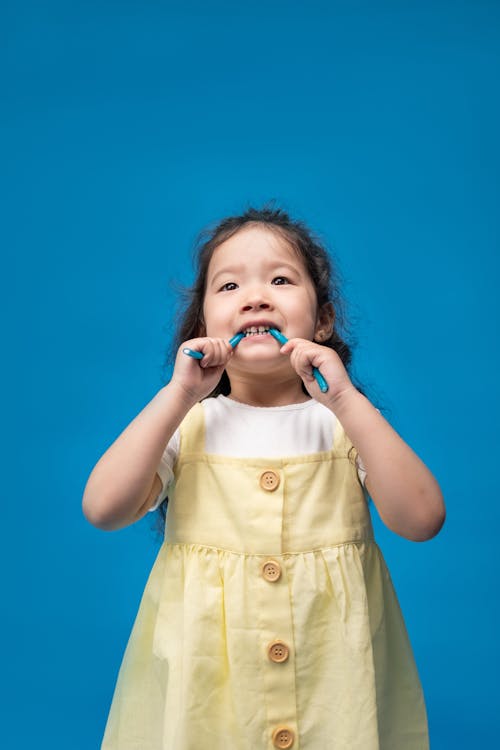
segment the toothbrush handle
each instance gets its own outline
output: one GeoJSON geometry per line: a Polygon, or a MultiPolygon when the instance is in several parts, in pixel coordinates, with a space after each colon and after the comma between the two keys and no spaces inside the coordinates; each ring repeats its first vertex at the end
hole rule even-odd
{"type": "Polygon", "coordinates": [[[315,378],[322,393],[326,393],[329,389],[328,384],[318,368],[313,367],[313,374],[315,378]]]}
{"type": "Polygon", "coordinates": [[[229,345],[230,343],[231,347],[235,348],[240,341],[246,336],[242,333],[238,333],[229,340],[229,345]]]}
{"type": "Polygon", "coordinates": [[[193,350],[189,348],[183,348],[183,353],[195,359],[199,360],[203,358],[203,353],[198,351],[193,350]]]}

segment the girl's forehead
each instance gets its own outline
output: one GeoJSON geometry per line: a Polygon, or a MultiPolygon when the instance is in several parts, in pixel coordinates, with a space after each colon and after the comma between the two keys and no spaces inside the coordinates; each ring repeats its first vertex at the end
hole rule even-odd
{"type": "Polygon", "coordinates": [[[237,232],[215,249],[209,264],[209,274],[215,273],[219,268],[228,263],[236,262],[240,263],[260,259],[276,262],[283,261],[304,269],[304,262],[294,247],[277,233],[267,229],[258,227],[246,227],[237,232]]]}

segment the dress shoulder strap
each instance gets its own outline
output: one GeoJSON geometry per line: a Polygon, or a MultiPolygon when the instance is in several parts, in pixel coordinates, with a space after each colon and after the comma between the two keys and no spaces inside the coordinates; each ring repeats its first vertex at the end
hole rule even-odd
{"type": "Polygon", "coordinates": [[[355,465],[358,454],[357,450],[348,436],[340,420],[336,416],[336,421],[333,445],[333,449],[336,455],[339,456],[348,458],[351,463],[355,465]]]}
{"type": "Polygon", "coordinates": [[[180,455],[184,454],[201,453],[205,451],[205,427],[204,410],[201,402],[193,406],[185,417],[180,426],[180,455]]]}

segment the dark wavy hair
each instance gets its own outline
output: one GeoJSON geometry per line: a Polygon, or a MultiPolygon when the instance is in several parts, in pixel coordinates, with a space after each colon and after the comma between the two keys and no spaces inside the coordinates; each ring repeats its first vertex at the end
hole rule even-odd
{"type": "MultiPolygon", "coordinates": [[[[346,302],[341,293],[342,279],[337,263],[333,264],[319,237],[310,230],[303,221],[292,219],[286,211],[274,205],[274,201],[269,201],[261,208],[248,207],[241,215],[224,218],[213,226],[204,229],[198,234],[195,245],[196,278],[192,286],[181,291],[182,301],[175,332],[164,367],[171,367],[175,359],[179,346],[185,341],[199,336],[203,320],[203,304],[209,263],[216,248],[246,226],[257,225],[264,227],[286,242],[296,251],[303,261],[316,291],[318,309],[330,302],[335,313],[333,329],[329,338],[321,342],[323,346],[328,346],[335,350],[346,368],[355,387],[364,394],[363,387],[351,371],[352,349],[355,344],[346,312],[346,302]]],[[[225,371],[209,397],[230,394],[230,381],[225,371]]],[[[158,508],[161,525],[164,529],[168,497],[158,508]]]]}

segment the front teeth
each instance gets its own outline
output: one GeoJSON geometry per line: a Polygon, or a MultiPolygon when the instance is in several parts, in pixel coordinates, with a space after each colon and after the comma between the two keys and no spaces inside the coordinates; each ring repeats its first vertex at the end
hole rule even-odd
{"type": "Polygon", "coordinates": [[[258,327],[251,327],[247,329],[244,330],[245,336],[256,335],[266,333],[270,331],[269,327],[265,327],[262,326],[258,327]]]}

